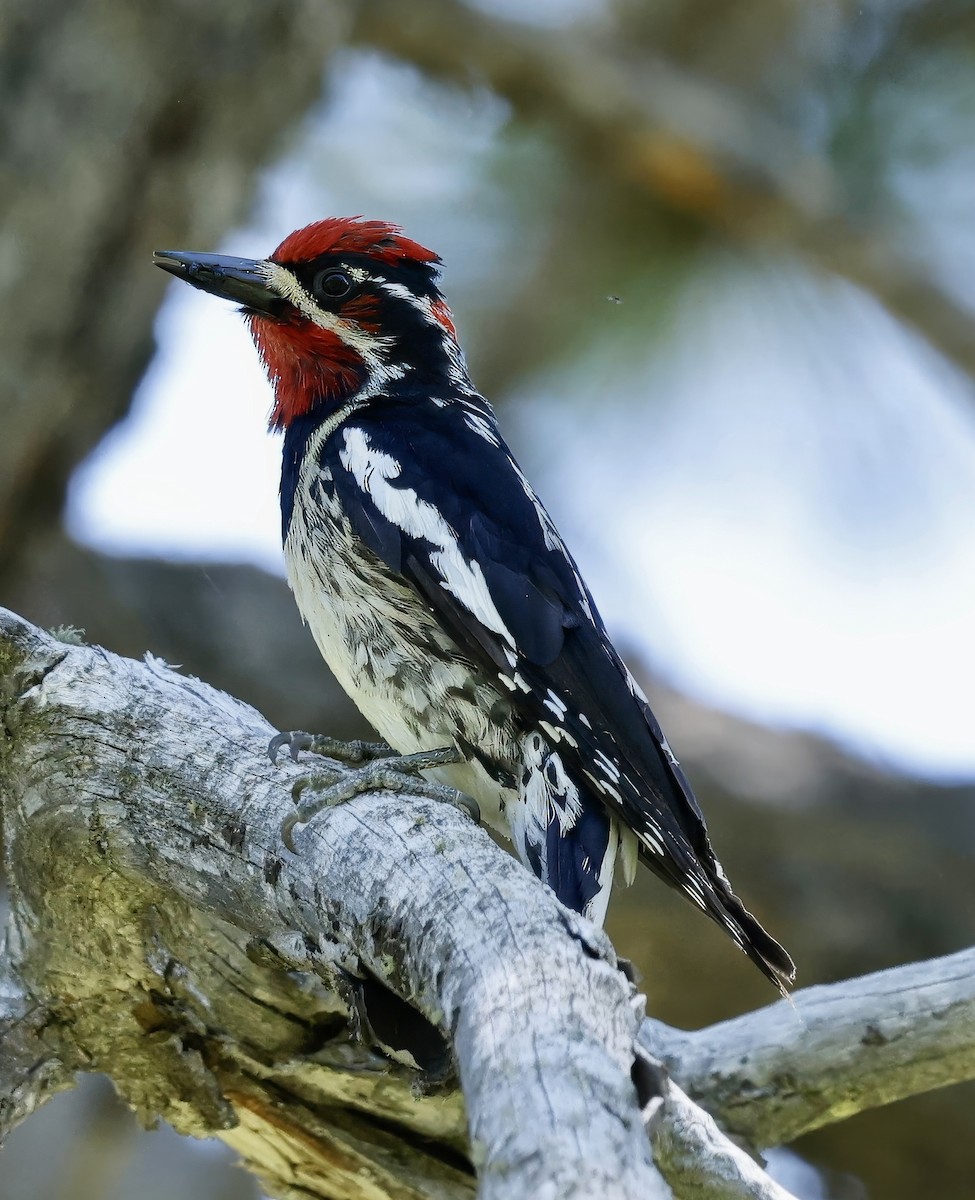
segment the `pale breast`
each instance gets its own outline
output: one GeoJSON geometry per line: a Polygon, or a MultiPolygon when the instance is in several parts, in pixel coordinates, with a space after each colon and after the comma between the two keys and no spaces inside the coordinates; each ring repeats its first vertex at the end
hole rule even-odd
{"type": "Polygon", "coordinates": [[[380,561],[355,535],[319,468],[300,484],[284,550],[289,582],[302,615],[334,676],[377,732],[402,754],[453,744],[478,748],[471,760],[430,773],[475,797],[488,823],[505,830],[501,817],[512,783],[503,779],[506,770],[515,773],[519,750],[506,698],[480,671],[462,657],[451,637],[440,628],[427,604],[380,561]]]}

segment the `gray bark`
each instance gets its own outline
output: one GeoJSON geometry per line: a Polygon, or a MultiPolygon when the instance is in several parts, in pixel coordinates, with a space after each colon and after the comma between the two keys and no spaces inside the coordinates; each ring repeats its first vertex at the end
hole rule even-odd
{"type": "Polygon", "coordinates": [[[755,1146],[777,1146],[847,1116],[936,1088],[975,1078],[975,948],[959,953],[797,993],[793,999],[696,1032],[682,1033],[647,1021],[642,1032],[643,1045],[659,1056],[691,1095],[704,1100],[711,1111],[720,1114],[723,1126],[755,1146]]]}
{"type": "MultiPolygon", "coordinates": [[[[59,643],[11,615],[4,622],[5,693],[4,834],[13,906],[6,954],[23,993],[7,1026],[14,1048],[23,1039],[19,1016],[24,1005],[49,1011],[36,1036],[37,1059],[64,1060],[108,1073],[144,1119],[160,1114],[185,1133],[219,1133],[243,1154],[272,1195],[461,1196],[474,1191],[468,1156],[477,1165],[480,1196],[663,1195],[631,1078],[642,1008],[604,936],[560,907],[549,893],[462,815],[425,800],[373,795],[328,812],[298,834],[301,857],[285,856],[277,832],[291,805],[289,787],[303,767],[272,768],[264,752],[271,730],[254,711],[151,659],[144,666],[99,650],[59,643]],[[365,977],[384,980],[451,1040],[464,1097],[414,1097],[415,1074],[350,1041],[349,997],[365,977]]],[[[10,1055],[23,1069],[8,1091],[22,1098],[32,1087],[23,1056],[10,1055]]],[[[8,1104],[11,1122],[42,1097],[8,1104]]]]}
{"type": "MultiPolygon", "coordinates": [[[[642,1042],[671,1058],[676,1085],[661,1077],[639,1047],[644,1002],[619,970],[606,936],[562,908],[551,894],[458,812],[423,798],[373,794],[322,814],[298,833],[299,857],[280,846],[280,821],[291,811],[289,787],[306,769],[293,763],[274,769],[264,755],[271,729],[255,711],[151,658],[144,664],[54,639],[7,612],[0,618],[0,680],[5,734],[1,779],[5,866],[12,887],[0,1019],[0,1134],[81,1069],[104,1071],[147,1122],[160,1114],[185,1134],[217,1134],[236,1148],[274,1196],[786,1196],[685,1094],[689,1079],[717,1113],[734,1110],[734,1095],[712,1063],[691,1062],[689,1035],[643,1024],[642,1042]],[[450,1043],[459,1074],[460,1092],[447,1075],[409,1065],[422,1041],[415,1028],[407,1038],[396,1003],[374,1005],[377,980],[403,999],[450,1043]]],[[[836,1053],[833,1087],[849,1090],[846,1046],[824,1043],[822,1053],[836,1053]]],[[[950,1024],[952,1057],[967,1054],[963,1027],[950,1024]]],[[[779,1103],[775,1082],[749,1098],[759,1107],[779,1103]]],[[[750,1037],[760,1047],[766,1028],[758,1017],[750,1037]]],[[[920,1043],[930,1068],[933,1034],[920,1043]]],[[[939,1070],[926,1069],[924,1086],[933,1086],[939,1070]]],[[[931,1029],[947,1027],[933,1006],[931,1029]]]]}
{"type": "Polygon", "coordinates": [[[0,1142],[7,1131],[26,1118],[57,1092],[71,1086],[71,1067],[57,1053],[43,1049],[42,1035],[50,1015],[48,1010],[32,1001],[9,968],[13,965],[5,959],[0,965],[0,1142]]]}

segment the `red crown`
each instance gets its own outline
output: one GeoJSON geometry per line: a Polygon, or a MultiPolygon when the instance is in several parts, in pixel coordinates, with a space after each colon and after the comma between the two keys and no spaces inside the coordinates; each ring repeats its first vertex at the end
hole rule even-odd
{"type": "Polygon", "coordinates": [[[397,225],[380,221],[333,217],[309,224],[286,237],[270,256],[272,261],[282,264],[310,261],[329,253],[351,252],[365,254],[391,265],[407,260],[422,263],[439,262],[438,255],[405,236],[397,225]]]}

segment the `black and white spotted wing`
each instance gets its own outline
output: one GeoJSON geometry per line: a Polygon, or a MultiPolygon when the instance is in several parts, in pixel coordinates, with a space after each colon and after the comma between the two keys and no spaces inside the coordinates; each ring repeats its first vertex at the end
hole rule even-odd
{"type": "Polygon", "coordinates": [[[424,597],[465,656],[501,677],[527,729],[541,729],[588,797],[599,801],[638,837],[641,858],[657,875],[684,893],[730,933],[751,959],[777,984],[793,975],[791,959],[737,900],[711,848],[701,811],[648,706],[613,647],[578,570],[501,439],[486,404],[483,411],[417,396],[372,414],[368,407],[350,417],[327,441],[321,454],[352,527],[365,544],[424,597]]]}

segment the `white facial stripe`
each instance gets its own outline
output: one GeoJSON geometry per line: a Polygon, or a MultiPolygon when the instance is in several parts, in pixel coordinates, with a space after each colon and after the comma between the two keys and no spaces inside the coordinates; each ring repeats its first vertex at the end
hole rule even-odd
{"type": "Polygon", "coordinates": [[[371,277],[369,281],[389,296],[400,299],[408,303],[423,316],[426,321],[445,336],[445,340],[452,343],[454,339],[449,337],[449,333],[434,313],[434,303],[429,296],[419,296],[410,291],[407,287],[399,283],[380,278],[371,277]]]}
{"type": "Polygon", "coordinates": [[[301,313],[318,326],[332,332],[359,354],[370,369],[381,372],[385,369],[385,351],[392,343],[392,339],[365,332],[354,321],[340,317],[319,307],[291,271],[276,263],[267,260],[262,266],[262,272],[269,286],[279,295],[295,306],[301,313]]]}
{"type": "Polygon", "coordinates": [[[420,312],[432,320],[432,313],[429,298],[417,296],[404,285],[384,279],[375,277],[367,277],[371,283],[375,284],[378,290],[384,291],[387,295],[404,300],[420,312]]]}
{"type": "MultiPolygon", "coordinates": [[[[457,341],[444,326],[434,309],[435,302],[428,296],[417,296],[402,284],[381,278],[368,276],[363,272],[364,278],[391,297],[403,300],[420,313],[424,320],[442,336],[444,349],[450,363],[450,376],[453,383],[465,394],[476,394],[469,380],[466,362],[457,341]]],[[[483,418],[469,415],[467,419],[470,426],[496,446],[500,443],[483,418]]]]}

